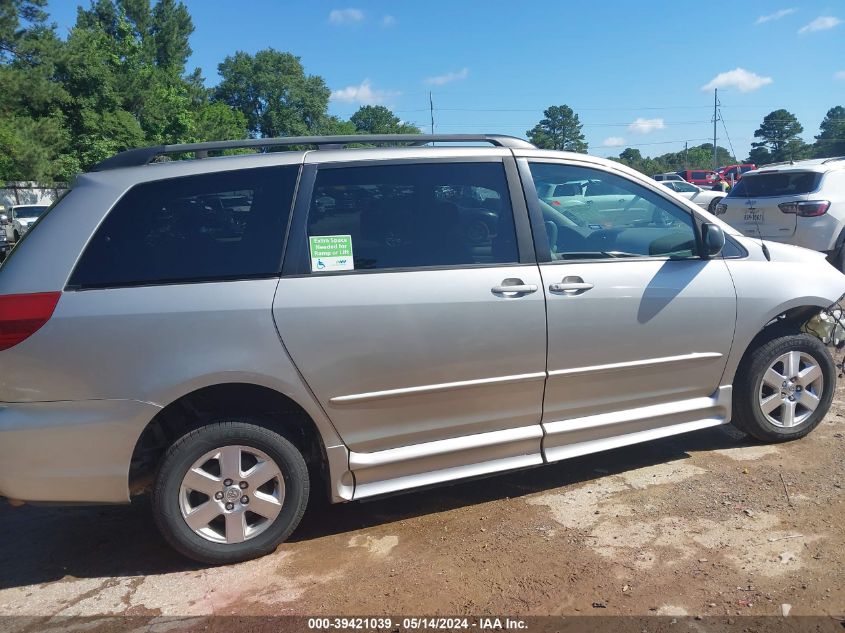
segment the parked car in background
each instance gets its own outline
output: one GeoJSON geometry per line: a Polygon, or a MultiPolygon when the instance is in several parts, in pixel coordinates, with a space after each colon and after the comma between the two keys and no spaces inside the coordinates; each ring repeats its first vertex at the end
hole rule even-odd
{"type": "Polygon", "coordinates": [[[684,180],[695,185],[703,187],[709,187],[714,183],[716,176],[716,172],[709,170],[680,170],[682,171],[675,172],[684,180]]]}
{"type": "Polygon", "coordinates": [[[7,231],[7,227],[10,223],[5,209],[0,210],[0,262],[5,261],[9,251],[11,250],[12,245],[8,237],[7,231]]]}
{"type": "Polygon", "coordinates": [[[718,191],[706,190],[693,184],[688,182],[672,181],[665,181],[662,184],[683,196],[709,212],[713,213],[717,204],[725,197],[725,193],[718,191]]]}
{"type": "Polygon", "coordinates": [[[729,183],[741,180],[744,174],[752,170],[756,169],[756,164],[747,163],[745,164],[738,164],[725,166],[718,169],[716,173],[729,183]]]}
{"type": "Polygon", "coordinates": [[[652,176],[653,179],[657,181],[665,181],[670,180],[675,181],[684,180],[679,174],[675,173],[665,173],[663,174],[657,174],[652,176]]]}
{"type": "Polygon", "coordinates": [[[800,327],[845,292],[845,278],[815,252],[774,243],[767,258],[760,245],[645,175],[616,162],[582,154],[540,150],[522,139],[492,135],[352,135],[201,143],[129,150],[99,164],[38,221],[0,270],[0,419],[0,496],[24,502],[123,503],[148,490],[153,517],[168,543],[187,556],[215,565],[269,554],[294,531],[314,495],[340,503],[545,463],[731,423],[762,442],[784,442],[808,435],[829,411],[836,385],[836,366],[821,341],[800,327]],[[574,203],[564,213],[537,193],[551,183],[566,183],[574,203]],[[490,232],[468,229],[464,208],[497,216],[490,232]],[[209,152],[246,147],[292,150],[207,158],[209,152]],[[151,163],[177,151],[205,158],[151,163]],[[350,144],[395,144],[400,139],[407,147],[342,148],[350,144]]]}
{"type": "Polygon", "coordinates": [[[836,267],[845,272],[845,156],[834,158],[806,160],[767,166],[758,170],[747,172],[715,209],[716,214],[747,236],[791,244],[823,252],[836,267]]]}
{"type": "Polygon", "coordinates": [[[8,215],[9,222],[6,227],[7,238],[10,238],[16,242],[26,233],[29,228],[45,210],[49,208],[49,205],[14,205],[9,208],[8,215]]]}

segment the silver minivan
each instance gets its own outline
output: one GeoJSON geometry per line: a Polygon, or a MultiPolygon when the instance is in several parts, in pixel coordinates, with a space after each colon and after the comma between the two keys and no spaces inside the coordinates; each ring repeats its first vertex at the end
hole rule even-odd
{"type": "Polygon", "coordinates": [[[333,502],[356,500],[453,480],[532,466],[730,422],[763,442],[799,439],[816,427],[831,405],[836,369],[820,339],[802,332],[805,323],[845,293],[845,277],[813,251],[745,237],[665,186],[620,164],[581,154],[538,150],[523,140],[501,136],[405,136],[385,135],[252,140],[143,148],[116,155],[85,176],[27,232],[0,270],[0,495],[16,502],[120,503],[149,490],[157,523],[168,542],[188,557],[213,564],[239,561],[269,553],[295,530],[311,496],[325,494],[333,502]],[[565,213],[537,192],[536,183],[575,183],[619,195],[614,204],[568,206],[565,213]],[[208,158],[208,154],[239,146],[290,150],[208,158]]]}

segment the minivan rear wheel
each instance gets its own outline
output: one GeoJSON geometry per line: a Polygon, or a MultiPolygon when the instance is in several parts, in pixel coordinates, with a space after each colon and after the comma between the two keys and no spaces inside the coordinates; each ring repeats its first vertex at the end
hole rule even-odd
{"type": "Polygon", "coordinates": [[[787,441],[805,436],[817,426],[829,410],[835,387],[835,366],[827,350],[820,340],[807,334],[800,334],[780,337],[765,343],[753,350],[740,366],[735,383],[733,401],[734,409],[733,424],[758,440],[768,442],[787,441]]]}
{"type": "Polygon", "coordinates": [[[277,433],[250,420],[232,420],[202,426],[181,437],[168,450],[159,467],[152,495],[152,505],[156,523],[168,543],[185,556],[204,563],[225,564],[257,558],[271,552],[293,532],[303,515],[309,496],[308,470],[302,455],[292,443],[277,433]]]}

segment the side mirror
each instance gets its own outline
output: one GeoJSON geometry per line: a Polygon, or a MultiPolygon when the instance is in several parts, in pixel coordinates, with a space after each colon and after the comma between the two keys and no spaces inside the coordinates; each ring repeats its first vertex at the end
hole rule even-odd
{"type": "Polygon", "coordinates": [[[718,225],[711,223],[704,223],[702,226],[702,239],[706,257],[714,257],[720,254],[725,245],[725,236],[723,230],[718,225]]]}

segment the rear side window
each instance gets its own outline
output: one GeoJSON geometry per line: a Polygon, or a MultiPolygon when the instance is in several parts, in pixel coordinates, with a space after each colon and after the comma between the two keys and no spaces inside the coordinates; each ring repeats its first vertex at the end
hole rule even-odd
{"type": "Polygon", "coordinates": [[[778,172],[776,173],[761,173],[748,175],[744,177],[733,187],[728,195],[730,197],[748,198],[788,196],[807,194],[818,189],[822,174],[815,172],[778,172]]]}
{"type": "Polygon", "coordinates": [[[283,242],[298,173],[298,166],[243,170],[184,177],[143,183],[131,188],[114,207],[93,236],[69,282],[69,287],[86,288],[251,278],[275,275],[280,271],[283,242]]]}
{"type": "Polygon", "coordinates": [[[432,163],[333,168],[325,168],[318,171],[307,222],[309,269],[314,273],[338,271],[509,263],[519,262],[514,222],[503,163],[498,162],[474,162],[470,163],[432,163]]]}

